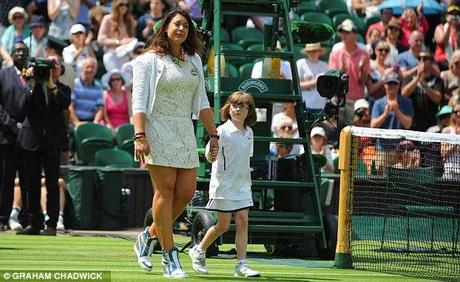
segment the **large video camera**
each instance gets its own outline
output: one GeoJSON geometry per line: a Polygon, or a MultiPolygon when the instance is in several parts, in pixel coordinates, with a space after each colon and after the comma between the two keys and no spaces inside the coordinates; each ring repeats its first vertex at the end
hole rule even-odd
{"type": "Polygon", "coordinates": [[[27,67],[28,68],[32,67],[33,69],[33,78],[37,81],[46,81],[49,79],[50,75],[50,71],[54,64],[54,61],[50,59],[42,58],[30,58],[28,62],[27,67]]]}
{"type": "Polygon", "coordinates": [[[345,98],[347,94],[348,90],[348,75],[337,69],[332,69],[334,70],[330,70],[324,75],[319,76],[317,82],[317,90],[321,96],[328,99],[325,109],[326,114],[334,115],[338,115],[338,108],[345,106],[345,98]]]}

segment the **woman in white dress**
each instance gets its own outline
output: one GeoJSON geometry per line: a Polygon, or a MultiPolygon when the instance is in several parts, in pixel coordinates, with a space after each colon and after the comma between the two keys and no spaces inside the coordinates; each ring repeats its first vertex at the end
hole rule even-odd
{"type": "MultiPolygon", "coordinates": [[[[202,44],[198,40],[194,26],[187,12],[176,11],[168,14],[154,40],[144,53],[136,58],[133,63],[133,82],[132,105],[135,134],[135,157],[147,165],[154,187],[154,194],[152,208],[154,223],[141,232],[134,247],[140,266],[150,272],[152,268],[151,255],[154,240],[158,238],[163,250],[162,264],[165,277],[182,278],[188,276],[182,268],[178,259],[178,249],[174,247],[172,224],[185,208],[187,203],[192,199],[196,186],[196,169],[199,165],[195,136],[191,117],[193,113],[197,115],[210,135],[212,149],[219,147],[217,132],[206,95],[202,65],[199,55],[202,44]]],[[[216,149],[210,159],[214,160],[217,154],[216,149]]]]}

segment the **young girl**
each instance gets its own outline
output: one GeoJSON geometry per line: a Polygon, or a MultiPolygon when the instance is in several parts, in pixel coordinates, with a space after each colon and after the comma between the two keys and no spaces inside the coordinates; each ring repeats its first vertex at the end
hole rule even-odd
{"type": "MultiPolygon", "coordinates": [[[[253,132],[249,126],[256,122],[255,106],[252,96],[243,92],[234,92],[227,100],[221,111],[221,118],[225,123],[217,128],[219,139],[219,147],[213,150],[218,150],[217,159],[212,165],[211,179],[209,189],[209,201],[206,208],[217,212],[218,216],[217,223],[208,230],[200,244],[193,247],[189,253],[192,260],[192,267],[197,273],[206,274],[208,270],[205,264],[206,250],[219,236],[228,230],[233,212],[235,216],[236,229],[235,242],[238,261],[235,267],[235,276],[248,277],[259,277],[260,273],[249,268],[246,262],[246,257],[248,234],[248,209],[253,206],[251,187],[249,160],[253,153],[253,132]]],[[[212,153],[207,145],[207,154],[212,153]]]]}

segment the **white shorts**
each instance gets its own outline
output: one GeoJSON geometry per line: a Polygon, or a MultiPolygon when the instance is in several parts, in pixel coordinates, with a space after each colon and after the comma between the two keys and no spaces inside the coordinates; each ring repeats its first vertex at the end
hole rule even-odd
{"type": "Polygon", "coordinates": [[[210,199],[206,205],[206,209],[214,211],[225,212],[233,212],[241,210],[248,208],[253,207],[253,203],[252,199],[244,200],[238,200],[216,199],[210,199]]]}

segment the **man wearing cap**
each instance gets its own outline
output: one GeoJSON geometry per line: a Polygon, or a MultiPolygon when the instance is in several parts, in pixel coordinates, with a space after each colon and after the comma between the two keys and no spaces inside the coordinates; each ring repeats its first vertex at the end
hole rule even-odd
{"type": "Polygon", "coordinates": [[[362,99],[357,100],[354,105],[354,115],[352,123],[353,126],[366,127],[370,127],[370,121],[371,119],[369,111],[369,104],[366,100],[366,99],[362,98],[362,99]]]}
{"type": "Polygon", "coordinates": [[[413,123],[411,129],[417,131],[425,131],[430,127],[437,124],[435,116],[438,110],[439,105],[443,99],[444,85],[442,79],[435,75],[433,71],[433,57],[431,52],[423,51],[420,52],[418,57],[419,61],[417,68],[417,72],[413,75],[406,78],[403,85],[401,93],[402,96],[410,98],[414,109],[413,123]]]}
{"type": "Polygon", "coordinates": [[[96,58],[95,54],[91,46],[90,42],[87,42],[87,32],[85,27],[81,24],[74,24],[70,30],[70,36],[71,44],[63,49],[63,57],[64,63],[70,65],[73,69],[75,74],[80,73],[84,60],[89,57],[96,58]]]}
{"type": "Polygon", "coordinates": [[[384,85],[386,96],[379,99],[375,102],[372,110],[371,127],[375,128],[396,129],[409,129],[412,125],[413,110],[412,103],[409,98],[400,96],[399,95],[400,82],[398,73],[391,72],[386,75],[384,81],[384,85]]]}
{"type": "Polygon", "coordinates": [[[342,120],[347,125],[351,124],[352,120],[354,102],[359,99],[364,97],[365,87],[367,84],[370,72],[369,55],[365,50],[358,48],[356,35],[357,31],[354,24],[351,20],[346,19],[338,26],[338,30],[342,39],[343,44],[343,48],[334,51],[330,54],[328,67],[331,69],[338,69],[348,74],[349,80],[349,85],[344,115],[342,114],[342,120]]]}
{"type": "Polygon", "coordinates": [[[31,35],[24,40],[24,42],[29,49],[30,57],[45,57],[45,50],[48,44],[48,39],[46,35],[47,32],[45,18],[39,15],[33,15],[29,24],[31,31],[31,35]]]}
{"type": "Polygon", "coordinates": [[[448,60],[452,55],[453,51],[457,49],[458,41],[457,28],[460,22],[460,7],[454,5],[450,5],[447,9],[445,17],[446,22],[438,25],[435,30],[434,37],[436,44],[435,55],[435,59],[439,66],[442,71],[448,69],[448,60]]]}
{"type": "Polygon", "coordinates": [[[305,44],[307,45],[300,51],[308,57],[306,58],[299,59],[296,64],[297,64],[298,73],[300,81],[300,85],[302,92],[302,98],[306,105],[307,110],[310,112],[318,112],[324,109],[326,102],[326,98],[320,96],[316,88],[317,79],[319,75],[325,74],[328,70],[327,63],[319,60],[319,57],[325,54],[326,50],[322,48],[320,43],[305,44]]]}

